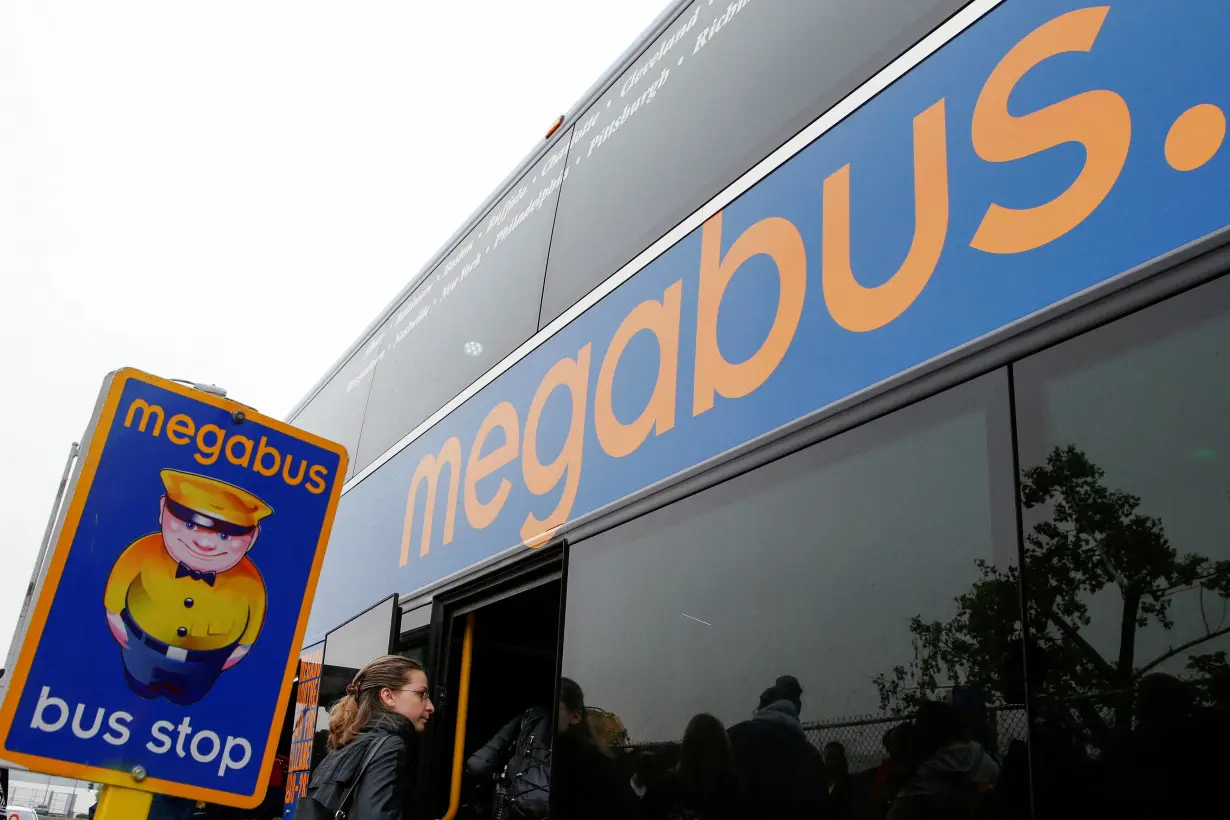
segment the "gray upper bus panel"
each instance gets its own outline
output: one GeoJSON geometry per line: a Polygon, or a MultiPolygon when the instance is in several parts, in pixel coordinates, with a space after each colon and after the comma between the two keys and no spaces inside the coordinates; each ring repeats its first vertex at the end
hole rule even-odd
{"type": "Polygon", "coordinates": [[[630,260],[958,10],[965,0],[813,0],[695,0],[644,52],[628,71],[574,124],[578,132],[569,159],[571,173],[562,194],[552,242],[540,325],[548,324],[630,260]]]}
{"type": "Polygon", "coordinates": [[[773,0],[696,0],[671,6],[569,120],[571,126],[547,141],[487,203],[370,331],[336,375],[293,415],[294,423],[342,442],[352,454],[352,475],[370,464],[498,362],[667,231],[964,5],[963,0],[864,0],[860,2],[773,0]],[[356,431],[354,413],[363,415],[356,431]]]}
{"type": "MultiPolygon", "coordinates": [[[[407,284],[402,290],[368,326],[325,374],[287,414],[288,420],[294,422],[356,354],[365,348],[412,293],[461,243],[462,239],[487,216],[494,206],[518,185],[529,169],[566,139],[570,133],[562,130],[538,144],[475,211],[462,227],[457,230],[407,284]]],[[[608,86],[639,54],[643,48],[678,12],[686,4],[686,0],[673,0],[670,4],[637,39],[587,91],[576,105],[564,115],[565,123],[571,123],[577,112],[588,107],[608,86]]]]}
{"type": "Polygon", "coordinates": [[[355,461],[360,470],[536,333],[552,223],[566,165],[567,143],[561,140],[520,182],[394,312],[380,345],[355,461]]]}

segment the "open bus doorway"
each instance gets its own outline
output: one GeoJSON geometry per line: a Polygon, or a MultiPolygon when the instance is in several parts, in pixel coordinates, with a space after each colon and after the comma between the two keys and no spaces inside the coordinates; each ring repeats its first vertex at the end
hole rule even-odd
{"type": "Polygon", "coordinates": [[[554,567],[518,577],[467,595],[465,600],[446,607],[444,640],[448,647],[441,667],[447,670],[437,687],[444,702],[443,718],[435,727],[430,792],[441,797],[433,807],[439,817],[448,814],[451,806],[459,806],[458,820],[488,820],[495,783],[490,779],[465,775],[465,763],[512,721],[518,721],[531,709],[540,709],[546,717],[547,731],[554,725],[561,613],[562,578],[557,561],[554,567]]]}

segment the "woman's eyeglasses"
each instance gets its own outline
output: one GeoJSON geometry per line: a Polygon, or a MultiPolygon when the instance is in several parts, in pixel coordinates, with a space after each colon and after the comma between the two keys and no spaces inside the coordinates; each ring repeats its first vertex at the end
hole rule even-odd
{"type": "Polygon", "coordinates": [[[421,701],[426,702],[430,701],[430,696],[428,691],[409,688],[404,688],[395,691],[409,692],[418,696],[421,701]]]}

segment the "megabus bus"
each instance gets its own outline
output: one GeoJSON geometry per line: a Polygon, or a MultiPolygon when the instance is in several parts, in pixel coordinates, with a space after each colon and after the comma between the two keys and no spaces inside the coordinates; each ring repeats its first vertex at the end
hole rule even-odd
{"type": "MultiPolygon", "coordinates": [[[[977,742],[996,766],[964,773],[1021,816],[1148,806],[1148,799],[1193,800],[1220,781],[1196,776],[1223,754],[1230,644],[1230,151],[1230,4],[1205,0],[858,0],[696,0],[672,4],[420,272],[292,412],[290,422],[346,444],[352,462],[308,629],[295,711],[288,721],[289,811],[323,749],[328,707],[366,661],[394,651],[427,664],[436,712],[422,746],[417,787],[434,816],[456,817],[468,793],[461,761],[530,706],[552,707],[564,678],[577,682],[620,766],[649,749],[669,760],[693,715],[794,726],[827,761],[830,780],[871,781],[888,753],[927,755],[946,742],[977,742]],[[896,729],[923,713],[956,715],[961,731],[911,746],[896,729]],[[1186,759],[1146,750],[1217,736],[1186,759]]],[[[888,799],[873,789],[852,789],[856,800],[888,799]]]]}

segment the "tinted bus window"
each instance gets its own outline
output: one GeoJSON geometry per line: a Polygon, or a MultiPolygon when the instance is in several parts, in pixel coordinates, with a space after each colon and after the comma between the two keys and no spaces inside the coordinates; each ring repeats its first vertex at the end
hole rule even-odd
{"type": "Polygon", "coordinates": [[[570,174],[563,191],[551,250],[541,324],[548,323],[741,174],[866,80],[964,4],[964,0],[863,0],[856,2],[777,0],[699,0],[686,10],[600,100],[576,121],[569,161],[570,174]]]}
{"type": "Polygon", "coordinates": [[[349,476],[356,471],[356,458],[365,408],[376,364],[375,356],[382,341],[383,333],[379,333],[343,366],[340,370],[300,411],[291,421],[292,425],[344,445],[350,457],[349,476]]]}
{"type": "Polygon", "coordinates": [[[395,596],[369,609],[326,635],[320,686],[317,738],[314,751],[316,757],[324,757],[328,725],[328,711],[345,693],[346,687],[367,663],[390,652],[392,648],[394,622],[397,612],[397,600],[395,596]]]}
{"type": "MultiPolygon", "coordinates": [[[[569,558],[563,674],[581,685],[588,703],[617,714],[636,747],[680,740],[690,720],[701,712],[713,715],[729,729],[781,699],[793,700],[794,715],[761,715],[738,732],[778,723],[805,735],[816,755],[828,744],[840,743],[849,774],[870,776],[886,755],[886,736],[926,697],[952,700],[972,738],[1002,754],[1026,736],[1021,663],[1008,663],[1020,625],[1015,563],[1017,552],[1006,373],[1001,370],[846,433],[571,547],[569,558]]],[[[744,776],[756,780],[756,762],[743,758],[744,776]]],[[[872,806],[854,806],[852,816],[872,815],[872,806]]]]}
{"type": "Polygon", "coordinates": [[[1038,642],[1030,679],[1034,685],[1037,750],[1039,817],[1093,810],[1105,816],[1156,816],[1158,812],[1194,816],[1222,799],[1220,781],[1228,763],[1225,731],[1230,727],[1230,385],[1230,278],[1223,279],[1024,360],[1016,368],[1027,590],[1033,590],[1031,630],[1038,642]],[[1178,749],[1200,750],[1189,759],[1170,755],[1178,749]]]}
{"type": "Polygon", "coordinates": [[[550,232],[566,166],[567,142],[561,139],[560,146],[542,160],[403,304],[390,322],[365,415],[358,460],[365,467],[536,332],[550,232]]]}
{"type": "Polygon", "coordinates": [[[418,608],[403,612],[401,617],[397,650],[397,654],[417,661],[427,668],[427,650],[430,636],[429,631],[433,608],[429,604],[418,608]]]}

